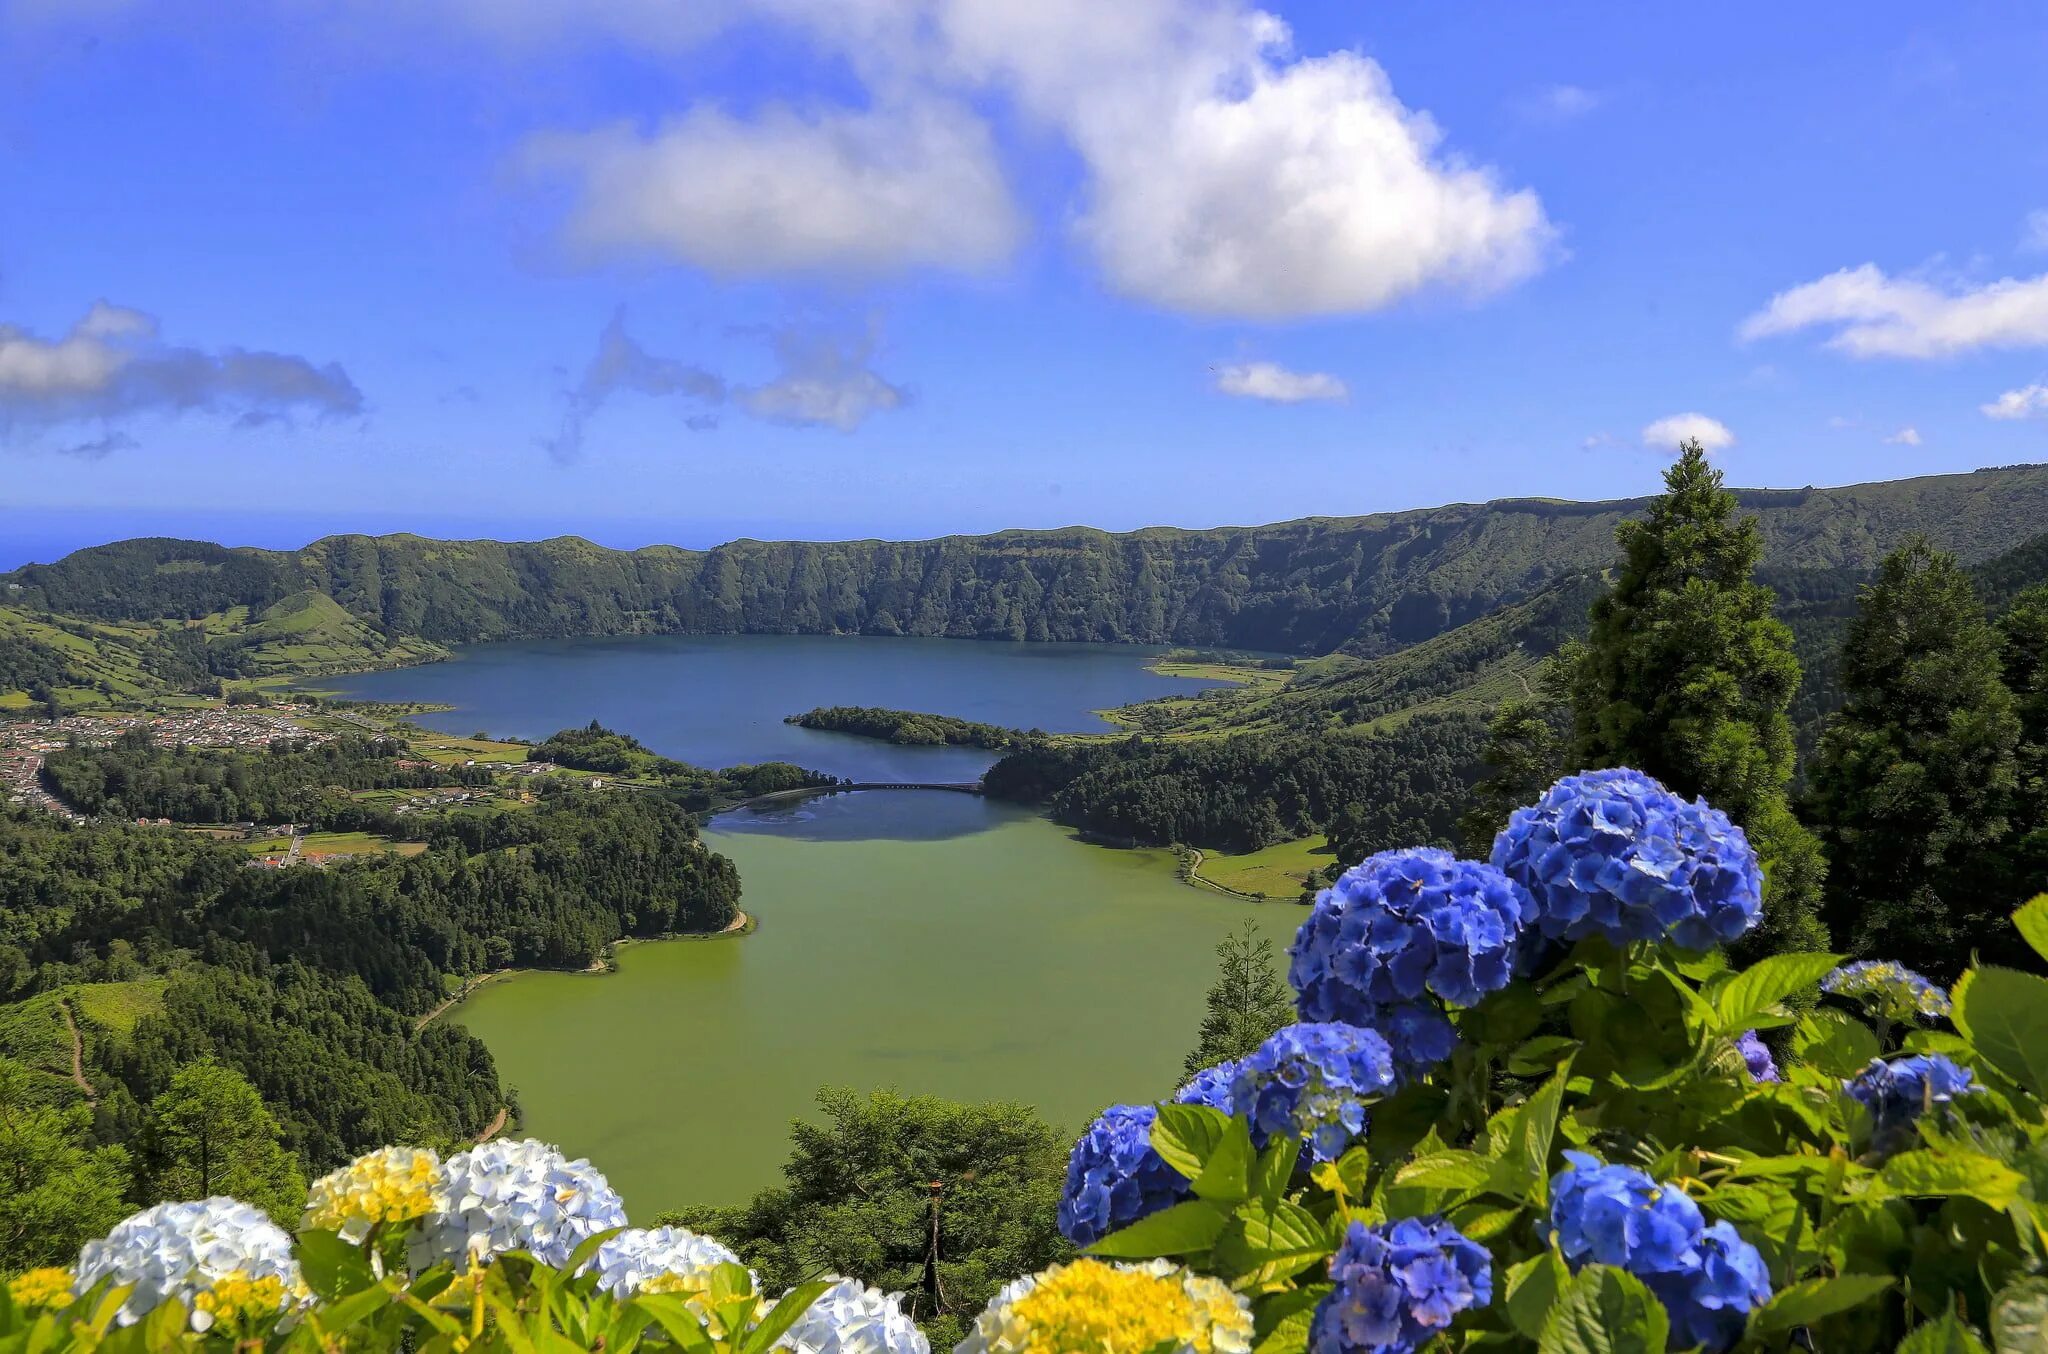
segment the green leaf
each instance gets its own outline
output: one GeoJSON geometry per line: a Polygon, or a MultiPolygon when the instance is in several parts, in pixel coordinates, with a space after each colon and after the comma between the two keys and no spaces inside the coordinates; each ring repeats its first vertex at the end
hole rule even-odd
{"type": "Polygon", "coordinates": [[[632,1305],[653,1318],[679,1347],[690,1354],[716,1354],[716,1346],[704,1328],[702,1319],[684,1298],[666,1294],[642,1294],[632,1298],[632,1305]]]}
{"type": "Polygon", "coordinates": [[[1713,1003],[1724,1033],[1737,1036],[1746,1029],[1788,1023],[1788,1018],[1776,1013],[1779,1002],[1816,984],[1841,962],[1838,955],[1799,952],[1775,955],[1760,961],[1726,982],[1717,992],[1713,1003]]]}
{"type": "Polygon", "coordinates": [[[1953,991],[1954,1025],[1975,1047],[1981,1057],[2008,1078],[2040,1097],[2048,1098],[2048,979],[2001,967],[1979,967],[1966,972],[1953,991]]]}
{"type": "Polygon", "coordinates": [[[1253,1154],[1248,1124],[1244,1120],[1233,1117],[1208,1157],[1200,1175],[1194,1179],[1192,1190],[1198,1197],[1228,1204],[1240,1203],[1251,1194],[1249,1176],[1253,1154]]]}
{"type": "Polygon", "coordinates": [[[1572,1064],[1568,1059],[1543,1086],[1530,1096],[1515,1119],[1508,1144],[1493,1173],[1493,1187],[1499,1192],[1541,1208],[1547,1204],[1550,1155],[1572,1064]]]}
{"type": "Polygon", "coordinates": [[[1895,1280],[1887,1275],[1846,1274],[1832,1277],[1809,1279],[1792,1284],[1780,1290],[1750,1317],[1749,1330],[1756,1335],[1788,1331],[1814,1323],[1872,1300],[1891,1287],[1895,1280]]]}
{"type": "Polygon", "coordinates": [[[2007,1284],[1993,1299],[1991,1327],[1995,1348],[2002,1354],[2037,1354],[2048,1347],[2048,1278],[2026,1276],[2007,1284]]]}
{"type": "Polygon", "coordinates": [[[1515,1330],[1529,1340],[1539,1340],[1548,1316],[1559,1295],[1572,1280],[1565,1262],[1555,1251],[1547,1250],[1510,1267],[1506,1281],[1506,1309],[1509,1321],[1515,1330]]]}
{"type": "Polygon", "coordinates": [[[394,1298],[393,1288],[400,1280],[395,1276],[373,1287],[348,1294],[338,1300],[321,1304],[312,1311],[322,1330],[331,1333],[343,1332],[390,1305],[394,1298]]]}
{"type": "MultiPolygon", "coordinates": [[[[1283,1197],[1300,1158],[1299,1140],[1287,1135],[1277,1135],[1253,1165],[1250,1194],[1270,1202],[1283,1197]]],[[[1362,1157],[1365,1151],[1361,1146],[1346,1153],[1346,1159],[1356,1153],[1362,1157]]],[[[1360,1188],[1356,1197],[1363,1196],[1363,1169],[1359,1173],[1360,1188]]],[[[1334,1168],[1342,1182],[1342,1158],[1334,1168]]]]}
{"type": "Polygon", "coordinates": [[[2048,894],[2041,894],[2023,905],[2013,914],[2013,922],[2032,948],[2044,959],[2048,959],[2048,894]]]}
{"type": "Polygon", "coordinates": [[[1946,1311],[1940,1319],[1923,1324],[1906,1336],[1897,1347],[1896,1354],[1988,1354],[1986,1347],[1974,1333],[1958,1319],[1953,1311],[1946,1311]]]}
{"type": "Polygon", "coordinates": [[[1326,1282],[1283,1291],[1259,1303],[1256,1308],[1253,1354],[1305,1354],[1315,1309],[1334,1287],[1326,1282]]]}
{"type": "Polygon", "coordinates": [[[1890,1158],[1879,1171],[1876,1183],[1886,1194],[1919,1197],[1970,1197],[2001,1211],[2018,1198],[2026,1178],[2002,1163],[1983,1154],[1922,1149],[1902,1152],[1890,1158]]]}
{"type": "Polygon", "coordinates": [[[375,1284],[375,1273],[359,1249],[331,1231],[309,1230],[300,1233],[297,1239],[297,1250],[302,1274],[308,1286],[324,1301],[331,1302],[346,1294],[356,1292],[375,1284]]]}
{"type": "Polygon", "coordinates": [[[741,1354],[765,1354],[804,1314],[821,1295],[835,1285],[833,1280],[819,1280],[798,1285],[790,1290],[756,1325],[748,1334],[741,1348],[741,1354]]]}
{"type": "Polygon", "coordinates": [[[1419,1157],[1401,1166],[1395,1174],[1395,1183],[1400,1186],[1444,1189],[1456,1191],[1473,1190],[1485,1187],[1491,1175],[1493,1163],[1476,1153],[1459,1149],[1447,1149],[1419,1157]]]}
{"type": "Polygon", "coordinates": [[[1191,1181],[1199,1177],[1233,1121],[1232,1117],[1210,1107],[1168,1103],[1159,1105],[1151,1136],[1152,1147],[1168,1165],[1191,1181]]]}
{"type": "Polygon", "coordinates": [[[1611,1266],[1588,1266],[1567,1285],[1551,1308],[1538,1339],[1539,1354],[1664,1354],[1668,1340],[1669,1320],[1664,1309],[1639,1278],[1611,1266]]]}
{"type": "Polygon", "coordinates": [[[1549,1072],[1581,1047],[1580,1041],[1561,1035],[1545,1035],[1531,1039],[1519,1045],[1508,1054],[1506,1069],[1515,1075],[1533,1077],[1549,1072]]]}
{"type": "Polygon", "coordinates": [[[1279,1280],[1306,1269],[1331,1254],[1334,1248],[1321,1221],[1301,1205],[1284,1200],[1272,1204],[1255,1200],[1237,1211],[1234,1228],[1216,1246],[1217,1263],[1239,1277],[1240,1288],[1279,1280]]]}
{"type": "Polygon", "coordinates": [[[1806,1012],[1800,1019],[1792,1040],[1792,1053],[1800,1061],[1831,1077],[1847,1079],[1863,1070],[1881,1051],[1877,1036],[1866,1024],[1845,1012],[1829,1007],[1806,1012]]]}
{"type": "Polygon", "coordinates": [[[1106,1237],[1088,1249],[1088,1254],[1106,1258],[1141,1259],[1192,1254],[1209,1250],[1228,1225],[1230,1213],[1208,1201],[1188,1200],[1146,1217],[1106,1237]]]}

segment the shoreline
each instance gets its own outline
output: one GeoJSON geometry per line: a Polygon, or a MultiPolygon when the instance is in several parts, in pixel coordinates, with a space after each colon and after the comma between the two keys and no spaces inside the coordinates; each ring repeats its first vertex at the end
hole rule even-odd
{"type": "Polygon", "coordinates": [[[744,937],[759,929],[759,918],[744,910],[737,910],[732,922],[716,932],[693,932],[647,937],[622,937],[608,944],[604,952],[591,965],[575,970],[528,967],[509,967],[479,975],[460,992],[449,996],[415,1020],[412,1032],[416,1035],[489,984],[510,980],[525,974],[554,973],[594,976],[608,975],[615,970],[615,950],[628,945],[677,942],[702,942],[744,937]]]}

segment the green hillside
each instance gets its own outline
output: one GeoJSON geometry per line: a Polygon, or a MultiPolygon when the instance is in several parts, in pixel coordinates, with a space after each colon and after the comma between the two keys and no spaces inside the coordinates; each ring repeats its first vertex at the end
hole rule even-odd
{"type": "MultiPolygon", "coordinates": [[[[1579,503],[1527,499],[1204,531],[1156,528],[1121,534],[1078,528],[908,542],[777,543],[741,540],[704,552],[665,547],[616,552],[573,537],[521,544],[435,541],[413,536],[332,536],[293,553],[151,538],[98,547],[0,578],[23,605],[107,621],[259,614],[303,592],[322,593],[381,635],[417,636],[442,644],[526,636],[660,632],[854,633],[1207,645],[1303,654],[1382,655],[1431,638],[1610,562],[1615,525],[1644,500],[1579,503]]],[[[1840,488],[1744,491],[1743,503],[1763,517],[1772,572],[1868,568],[1906,534],[1919,529],[1972,563],[2018,545],[2048,520],[2048,466],[2024,466],[1840,488]]]]}

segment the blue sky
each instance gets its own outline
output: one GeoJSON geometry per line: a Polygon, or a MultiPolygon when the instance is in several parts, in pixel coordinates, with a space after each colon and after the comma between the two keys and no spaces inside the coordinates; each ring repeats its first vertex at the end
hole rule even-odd
{"type": "Polygon", "coordinates": [[[143,529],[278,543],[354,527],[707,543],[734,535],[926,535],[1011,526],[1245,523],[1529,494],[1590,499],[1649,490],[1676,434],[1703,432],[1738,484],[1842,483],[2048,458],[2048,10],[2009,5],[1253,4],[1238,0],[615,0],[424,0],[401,19],[368,0],[223,5],[0,0],[0,530],[3,556],[143,529]]]}

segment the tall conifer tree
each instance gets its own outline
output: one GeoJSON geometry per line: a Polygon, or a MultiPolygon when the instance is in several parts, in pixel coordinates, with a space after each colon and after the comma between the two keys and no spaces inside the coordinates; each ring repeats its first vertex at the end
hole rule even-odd
{"type": "Polygon", "coordinates": [[[1817,948],[1826,942],[1817,915],[1823,865],[1816,842],[1791,814],[1786,796],[1795,761],[1794,733],[1786,710],[1801,675],[1790,632],[1774,615],[1775,594],[1753,577],[1764,547],[1758,519],[1739,513],[1737,502],[1697,441],[1687,441],[1665,476],[1666,489],[1642,519],[1626,521],[1616,530],[1622,556],[1614,582],[1593,607],[1591,632],[1568,677],[1574,730],[1571,760],[1583,767],[1633,765],[1685,796],[1703,796],[1745,827],[1767,868],[1765,921],[1745,947],[1760,951],[1817,948]]]}
{"type": "Polygon", "coordinates": [[[1813,812],[1830,856],[1828,916],[1839,937],[1861,951],[1912,958],[1916,965],[1948,977],[1967,963],[1971,949],[2001,933],[2016,899],[2002,896],[1996,857],[2008,834],[2021,725],[2001,672],[2001,642],[1968,578],[1954,558],[1916,537],[1884,559],[1844,642],[1841,672],[1846,701],[1823,735],[1814,773],[1813,812]]]}

